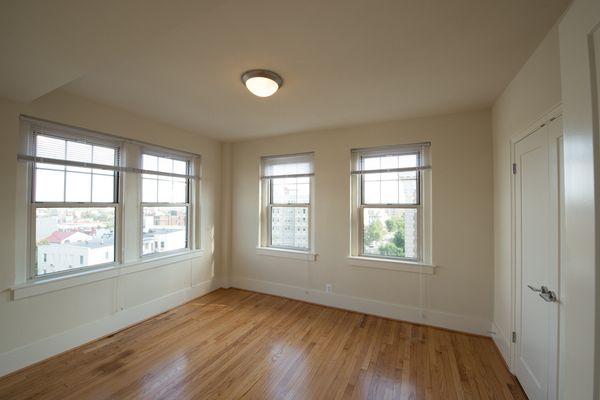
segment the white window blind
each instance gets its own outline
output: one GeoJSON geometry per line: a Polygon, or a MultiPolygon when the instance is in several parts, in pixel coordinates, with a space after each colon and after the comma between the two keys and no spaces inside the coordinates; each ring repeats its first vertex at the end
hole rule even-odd
{"type": "MultiPolygon", "coordinates": [[[[131,143],[144,147],[151,147],[160,150],[160,146],[152,145],[111,135],[105,134],[22,116],[21,119],[29,125],[28,141],[25,152],[17,155],[19,161],[29,162],[49,166],[56,165],[79,168],[92,168],[97,170],[125,172],[157,175],[190,179],[201,179],[190,169],[184,171],[180,169],[168,171],[164,170],[147,170],[134,166],[125,166],[117,149],[124,143],[131,143]],[[113,155],[107,150],[107,146],[116,149],[113,155]]],[[[198,155],[182,152],[178,152],[188,158],[199,159],[198,155]]],[[[163,149],[168,153],[173,153],[172,149],[163,149]]]]}
{"type": "Polygon", "coordinates": [[[428,169],[432,168],[427,162],[425,155],[427,150],[430,146],[429,142],[397,146],[388,146],[379,148],[361,149],[352,149],[354,164],[351,173],[355,175],[408,172],[428,169]]]}
{"type": "Polygon", "coordinates": [[[262,170],[261,179],[280,178],[308,177],[314,175],[313,160],[313,153],[307,153],[303,154],[281,156],[263,157],[262,162],[262,170]]]}

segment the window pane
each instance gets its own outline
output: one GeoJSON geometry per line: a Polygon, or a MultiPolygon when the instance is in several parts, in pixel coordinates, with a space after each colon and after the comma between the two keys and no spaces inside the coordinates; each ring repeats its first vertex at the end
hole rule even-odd
{"type": "Polygon", "coordinates": [[[49,158],[59,159],[64,160],[66,156],[66,144],[65,140],[41,135],[36,135],[36,155],[40,157],[49,158]]]}
{"type": "Polygon", "coordinates": [[[176,203],[187,203],[187,180],[184,178],[173,178],[173,194],[172,201],[176,203]]]}
{"type": "Polygon", "coordinates": [[[271,207],[271,246],[304,249],[308,249],[308,207],[271,207]]]}
{"type": "Polygon", "coordinates": [[[50,170],[36,168],[35,184],[35,201],[40,202],[60,202],[64,201],[64,181],[65,177],[64,166],[62,171],[50,170]]]}
{"type": "Polygon", "coordinates": [[[187,162],[178,160],[173,160],[173,172],[177,174],[181,174],[184,175],[188,173],[187,168],[187,162]]]}
{"type": "Polygon", "coordinates": [[[363,186],[363,204],[381,204],[381,186],[380,181],[368,181],[365,179],[363,186]]]}
{"type": "Polygon", "coordinates": [[[158,176],[158,202],[172,202],[172,178],[168,177],[158,176]]]}
{"type": "Polygon", "coordinates": [[[102,208],[37,208],[36,214],[37,275],[43,275],[78,268],[113,262],[115,261],[114,247],[115,207],[102,208]]]}
{"type": "Polygon", "coordinates": [[[70,141],[67,141],[67,160],[80,162],[84,162],[91,163],[92,161],[92,146],[88,144],[70,141]]]}
{"type": "Polygon", "coordinates": [[[168,158],[158,157],[158,171],[162,172],[171,173],[173,172],[173,160],[168,158]]]}
{"type": "Polygon", "coordinates": [[[272,197],[272,204],[285,204],[306,203],[310,202],[310,177],[300,177],[298,178],[275,178],[271,179],[272,197]]]}
{"type": "Polygon", "coordinates": [[[93,163],[97,164],[108,165],[115,165],[115,149],[107,147],[94,145],[93,148],[93,163]]]}
{"type": "Polygon", "coordinates": [[[187,207],[143,207],[143,255],[187,248],[187,207]]]}
{"type": "Polygon", "coordinates": [[[389,208],[363,208],[363,248],[362,253],[365,255],[373,255],[414,259],[418,258],[418,250],[417,245],[418,235],[417,228],[418,222],[417,213],[417,209],[411,208],[407,209],[389,208]]]}
{"type": "Polygon", "coordinates": [[[157,186],[158,184],[157,177],[152,175],[143,175],[142,190],[142,202],[157,202],[157,186]]]}
{"type": "Polygon", "coordinates": [[[114,193],[114,175],[111,173],[110,175],[100,174],[94,174],[92,177],[92,202],[115,202],[114,193]]]}
{"type": "Polygon", "coordinates": [[[363,204],[417,204],[418,197],[417,194],[417,176],[418,172],[414,171],[406,172],[376,173],[366,174],[362,176],[363,184],[363,204]]]}
{"type": "Polygon", "coordinates": [[[158,157],[150,155],[144,154],[143,153],[142,160],[142,169],[146,170],[157,171],[158,169],[158,157]]]}
{"type": "Polygon", "coordinates": [[[65,202],[91,202],[91,173],[67,172],[66,175],[66,187],[65,202]]]}
{"type": "Polygon", "coordinates": [[[394,155],[373,156],[363,157],[361,158],[363,170],[374,170],[396,168],[404,168],[417,167],[419,164],[419,156],[416,152],[412,154],[394,155]]]}

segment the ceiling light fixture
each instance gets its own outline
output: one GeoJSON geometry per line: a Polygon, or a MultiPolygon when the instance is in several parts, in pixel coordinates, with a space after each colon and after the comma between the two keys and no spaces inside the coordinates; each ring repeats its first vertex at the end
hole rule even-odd
{"type": "Polygon", "coordinates": [[[268,97],[272,95],[282,86],[283,82],[282,78],[274,72],[267,70],[258,69],[254,70],[250,70],[243,73],[241,77],[242,82],[251,93],[259,97],[268,97]]]}

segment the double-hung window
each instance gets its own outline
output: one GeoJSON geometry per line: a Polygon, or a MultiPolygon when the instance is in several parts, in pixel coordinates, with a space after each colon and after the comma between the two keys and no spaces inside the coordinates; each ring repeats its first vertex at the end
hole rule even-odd
{"type": "Polygon", "coordinates": [[[117,262],[117,223],[120,211],[119,200],[119,166],[120,143],[91,136],[81,136],[34,127],[29,138],[31,169],[31,233],[29,240],[33,257],[30,274],[32,278],[54,274],[63,274],[71,270],[117,262]]]}
{"type": "Polygon", "coordinates": [[[18,242],[16,276],[19,283],[29,279],[63,277],[76,273],[113,266],[126,266],[145,261],[146,257],[158,253],[164,256],[200,250],[200,156],[112,135],[21,116],[22,133],[18,160],[23,162],[17,169],[17,197],[26,201],[17,210],[18,225],[25,227],[22,244],[18,242]]]}
{"type": "Polygon", "coordinates": [[[429,251],[426,230],[428,218],[429,195],[428,178],[429,171],[428,158],[429,143],[404,145],[352,150],[353,224],[352,254],[360,256],[397,259],[417,262],[428,261],[429,251]]]}
{"type": "Polygon", "coordinates": [[[175,251],[189,248],[190,238],[189,222],[190,218],[190,184],[191,160],[166,154],[158,154],[151,152],[143,152],[142,157],[142,169],[144,173],[142,179],[142,255],[175,251]]]}
{"type": "Polygon", "coordinates": [[[312,245],[311,234],[312,221],[311,216],[313,165],[313,153],[267,157],[262,158],[261,174],[262,188],[262,203],[261,246],[303,251],[309,251],[312,245]]]}

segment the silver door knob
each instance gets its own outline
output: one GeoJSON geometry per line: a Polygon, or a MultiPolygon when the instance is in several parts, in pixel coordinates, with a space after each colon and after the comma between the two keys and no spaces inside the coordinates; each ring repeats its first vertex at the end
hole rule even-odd
{"type": "Polygon", "coordinates": [[[546,301],[547,302],[556,302],[559,300],[558,299],[555,293],[547,288],[546,286],[542,286],[539,288],[534,287],[530,285],[527,285],[531,290],[535,292],[539,292],[540,297],[546,301]]]}

